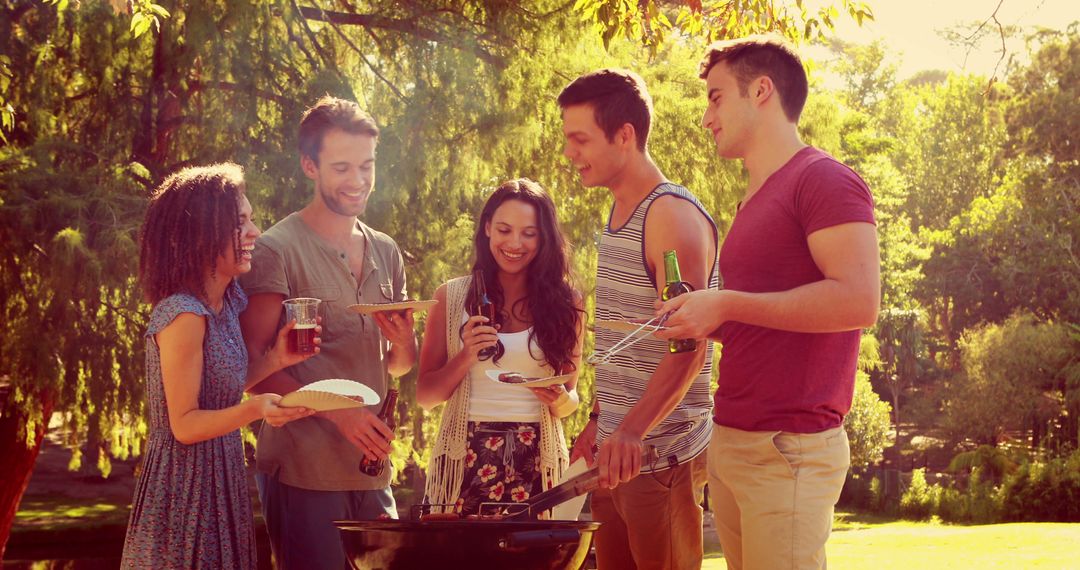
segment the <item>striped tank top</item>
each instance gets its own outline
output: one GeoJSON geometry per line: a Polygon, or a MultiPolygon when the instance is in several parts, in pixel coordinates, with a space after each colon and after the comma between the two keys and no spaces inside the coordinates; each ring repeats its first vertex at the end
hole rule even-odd
{"type": "MultiPolygon", "coordinates": [[[[626,224],[618,229],[611,228],[611,213],[599,244],[596,290],[596,319],[630,320],[652,318],[655,312],[654,303],[658,297],[653,272],[649,270],[645,257],[644,232],[646,218],[653,202],[661,196],[672,195],[692,202],[712,226],[715,240],[717,232],[715,224],[696,198],[684,187],[670,183],[662,183],[640,202],[626,224]]],[[[597,365],[595,384],[601,412],[598,424],[598,441],[603,441],[618,427],[627,413],[642,397],[653,373],[668,350],[667,342],[650,336],[615,355],[608,363],[597,365]]],[[[712,342],[706,342],[706,362],[686,394],[670,415],[645,436],[644,444],[656,446],[660,460],[655,466],[643,465],[642,472],[658,471],[693,459],[707,447],[711,433],[711,400],[709,392],[712,367],[712,342]]],[[[606,350],[625,337],[625,333],[597,327],[595,331],[596,351],[606,350]]],[[[715,258],[708,282],[710,290],[718,287],[718,269],[715,258]]]]}

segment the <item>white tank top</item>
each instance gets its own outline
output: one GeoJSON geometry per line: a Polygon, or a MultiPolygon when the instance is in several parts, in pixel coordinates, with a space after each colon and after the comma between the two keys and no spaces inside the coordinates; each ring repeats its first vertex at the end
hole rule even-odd
{"type": "MultiPolygon", "coordinates": [[[[553,369],[544,363],[542,351],[533,340],[530,355],[529,342],[530,329],[513,333],[497,333],[505,351],[497,366],[491,359],[475,363],[470,369],[467,381],[471,381],[469,403],[469,421],[508,422],[539,422],[542,403],[529,389],[516,385],[500,383],[488,377],[487,370],[499,370],[503,372],[518,372],[527,377],[547,377],[553,375],[553,369]]],[[[462,325],[468,320],[468,315],[463,313],[462,325]]]]}

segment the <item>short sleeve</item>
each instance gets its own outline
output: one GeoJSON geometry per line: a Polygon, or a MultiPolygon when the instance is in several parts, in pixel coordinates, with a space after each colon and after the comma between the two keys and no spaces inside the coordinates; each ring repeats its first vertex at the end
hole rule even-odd
{"type": "Polygon", "coordinates": [[[190,313],[205,317],[211,316],[209,309],[195,297],[188,294],[174,294],[164,299],[153,308],[147,328],[146,337],[155,335],[172,323],[179,314],[190,313]]]}
{"type": "Polygon", "coordinates": [[[846,166],[832,159],[822,159],[807,167],[800,181],[796,199],[797,212],[806,236],[822,229],[846,223],[861,222],[876,224],[873,199],[868,187],[858,174],[846,166]]]}
{"type": "Polygon", "coordinates": [[[268,245],[264,239],[258,239],[252,254],[252,269],[239,277],[239,283],[244,292],[248,296],[264,293],[273,293],[288,296],[289,290],[284,261],[280,254],[268,245]]]}

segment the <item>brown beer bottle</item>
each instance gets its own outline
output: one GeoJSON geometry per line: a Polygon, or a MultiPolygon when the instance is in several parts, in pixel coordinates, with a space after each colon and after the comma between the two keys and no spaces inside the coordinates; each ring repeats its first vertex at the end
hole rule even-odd
{"type": "MultiPolygon", "coordinates": [[[[388,389],[383,405],[378,416],[392,431],[396,428],[395,415],[395,410],[398,393],[397,389],[388,389]]],[[[387,460],[383,459],[372,459],[365,455],[361,461],[360,467],[360,471],[368,476],[375,477],[379,476],[385,468],[387,460]]]]}
{"type": "MultiPolygon", "coordinates": [[[[693,287],[688,283],[682,281],[676,251],[670,250],[664,253],[666,284],[661,293],[662,300],[666,301],[679,295],[693,291],[693,287]]],[[[679,353],[697,351],[697,342],[693,339],[670,339],[668,348],[670,353],[679,353]]]]}
{"type": "MultiPolygon", "coordinates": [[[[474,296],[476,302],[475,309],[472,316],[483,316],[489,319],[486,325],[491,326],[495,326],[495,307],[486,290],[486,286],[482,270],[478,270],[474,272],[473,278],[474,296]]],[[[490,346],[479,351],[478,356],[479,360],[483,361],[491,358],[497,354],[498,350],[498,346],[490,346]]]]}

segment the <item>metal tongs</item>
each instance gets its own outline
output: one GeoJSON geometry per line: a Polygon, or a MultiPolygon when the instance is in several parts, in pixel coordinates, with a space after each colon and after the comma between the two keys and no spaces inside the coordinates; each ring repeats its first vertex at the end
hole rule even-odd
{"type": "MultiPolygon", "coordinates": [[[[591,492],[599,487],[599,477],[598,466],[594,466],[586,471],[559,484],[547,490],[532,496],[523,503],[517,503],[512,506],[520,510],[506,514],[505,520],[535,520],[544,512],[576,497],[591,492]]],[[[642,454],[642,465],[655,465],[659,458],[655,445],[646,445],[642,454]]]]}
{"type": "Polygon", "coordinates": [[[643,323],[609,348],[605,350],[592,353],[585,361],[592,365],[607,364],[614,356],[646,338],[654,332],[662,328],[672,312],[668,312],[654,317],[643,323]],[[647,334],[640,334],[645,330],[647,334]]]}

